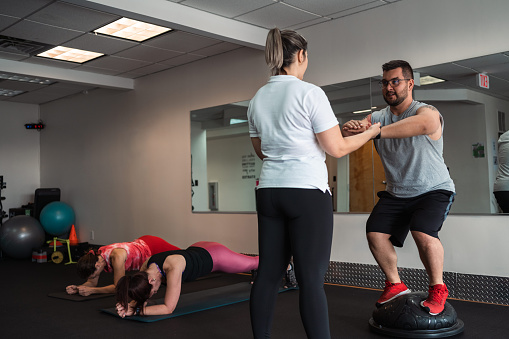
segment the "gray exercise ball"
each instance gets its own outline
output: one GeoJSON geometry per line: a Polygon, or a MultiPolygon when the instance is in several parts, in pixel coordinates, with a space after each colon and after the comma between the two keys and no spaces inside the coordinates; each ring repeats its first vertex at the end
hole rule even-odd
{"type": "Polygon", "coordinates": [[[45,238],[45,232],[39,221],[32,217],[24,215],[20,215],[9,218],[0,228],[0,249],[8,256],[20,259],[31,257],[34,248],[39,248],[44,244],[45,238]]]}

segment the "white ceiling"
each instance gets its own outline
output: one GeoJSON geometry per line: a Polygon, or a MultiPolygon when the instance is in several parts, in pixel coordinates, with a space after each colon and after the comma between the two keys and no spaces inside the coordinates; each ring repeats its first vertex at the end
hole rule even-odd
{"type": "MultiPolygon", "coordinates": [[[[40,104],[99,87],[127,90],[134,88],[134,79],[240,48],[250,48],[263,49],[267,32],[272,27],[299,29],[352,15],[384,5],[398,6],[398,0],[283,0],[107,0],[0,0],[0,74],[30,76],[55,81],[49,85],[0,79],[0,89],[26,91],[14,97],[0,96],[0,101],[40,104]],[[93,34],[94,30],[123,16],[173,28],[173,31],[140,43],[122,39],[93,34]],[[64,46],[104,53],[103,57],[81,64],[46,59],[35,56],[39,45],[64,46]]],[[[491,74],[490,82],[501,82],[504,86],[500,93],[509,93],[509,53],[502,53],[494,57],[473,59],[455,67],[460,67],[447,76],[456,77],[479,71],[487,71],[491,74]]],[[[441,70],[451,73],[449,67],[444,66],[441,70]]],[[[430,72],[435,71],[430,68],[423,71],[430,72]]]]}

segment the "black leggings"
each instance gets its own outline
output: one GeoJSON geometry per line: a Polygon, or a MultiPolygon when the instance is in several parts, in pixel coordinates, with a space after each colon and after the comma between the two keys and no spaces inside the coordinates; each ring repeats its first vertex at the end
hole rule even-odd
{"type": "Polygon", "coordinates": [[[503,213],[509,213],[509,191],[495,191],[494,194],[496,198],[498,204],[503,213]]]}
{"type": "Polygon", "coordinates": [[[254,338],[270,338],[270,332],[277,293],[291,256],[293,255],[296,276],[299,287],[299,302],[301,318],[308,338],[325,339],[330,337],[327,300],[324,290],[324,277],[329,265],[333,230],[332,200],[328,191],[324,193],[317,189],[271,188],[257,190],[256,195],[260,260],[257,277],[252,288],[250,306],[252,327],[254,338]]]}

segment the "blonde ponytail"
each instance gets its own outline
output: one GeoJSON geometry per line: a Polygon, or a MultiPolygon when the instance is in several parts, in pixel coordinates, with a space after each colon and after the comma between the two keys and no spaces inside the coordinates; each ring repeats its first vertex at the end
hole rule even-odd
{"type": "Polygon", "coordinates": [[[274,28],[269,31],[266,42],[265,55],[265,59],[270,71],[271,75],[278,75],[279,71],[282,67],[283,63],[283,47],[281,37],[281,33],[278,28],[274,28]]]}

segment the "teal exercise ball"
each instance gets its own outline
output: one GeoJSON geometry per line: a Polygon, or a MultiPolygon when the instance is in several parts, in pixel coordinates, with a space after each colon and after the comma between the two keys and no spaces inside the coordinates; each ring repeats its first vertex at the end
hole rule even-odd
{"type": "Polygon", "coordinates": [[[49,234],[54,236],[58,236],[66,234],[71,228],[75,221],[75,214],[73,208],[69,205],[63,202],[57,201],[48,204],[43,208],[40,214],[40,222],[45,231],[49,234]]]}
{"type": "Polygon", "coordinates": [[[45,238],[45,233],[39,221],[32,217],[24,215],[20,215],[9,218],[0,228],[0,248],[9,257],[20,259],[31,257],[33,250],[39,248],[44,244],[45,238]]]}

